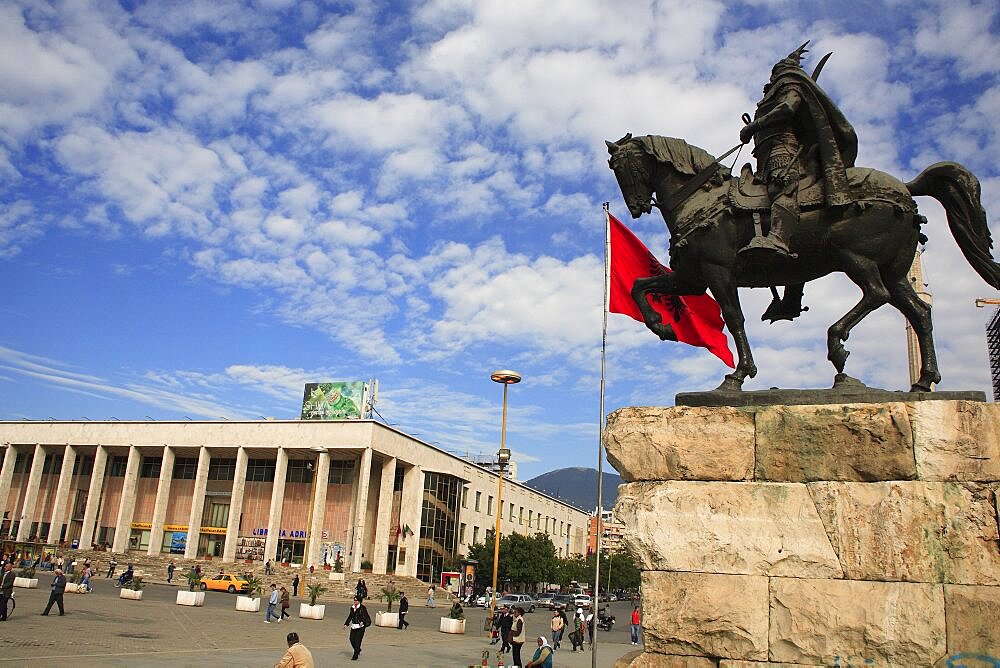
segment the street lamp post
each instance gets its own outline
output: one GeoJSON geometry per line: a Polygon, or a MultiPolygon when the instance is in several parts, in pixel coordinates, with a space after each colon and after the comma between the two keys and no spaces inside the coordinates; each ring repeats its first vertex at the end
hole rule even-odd
{"type": "Polygon", "coordinates": [[[496,370],[491,375],[491,380],[504,385],[500,448],[497,454],[498,476],[497,512],[494,539],[494,551],[492,581],[492,594],[490,598],[489,629],[492,629],[495,613],[495,607],[497,595],[497,581],[500,535],[500,527],[503,508],[502,494],[503,478],[503,471],[509,462],[511,453],[505,446],[505,439],[507,412],[507,400],[508,386],[521,381],[521,376],[516,372],[509,370],[496,370]]]}

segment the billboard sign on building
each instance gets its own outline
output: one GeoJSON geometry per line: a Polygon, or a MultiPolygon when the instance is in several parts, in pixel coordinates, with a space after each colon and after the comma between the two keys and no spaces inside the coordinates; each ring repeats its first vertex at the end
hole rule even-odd
{"type": "Polygon", "coordinates": [[[323,420],[358,419],[362,417],[362,410],[364,403],[364,382],[350,382],[309,383],[305,385],[301,415],[301,419],[308,420],[323,420]]]}

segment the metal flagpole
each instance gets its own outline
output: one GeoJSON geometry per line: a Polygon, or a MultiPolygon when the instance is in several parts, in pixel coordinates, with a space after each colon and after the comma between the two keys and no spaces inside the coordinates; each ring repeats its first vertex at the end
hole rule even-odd
{"type": "MultiPolygon", "coordinates": [[[[599,407],[598,471],[597,494],[597,532],[595,544],[595,571],[591,615],[595,615],[595,609],[599,609],[600,589],[600,567],[603,527],[603,501],[602,497],[603,477],[603,438],[605,415],[604,405],[605,395],[605,382],[606,350],[610,284],[610,225],[609,202],[605,202],[603,206],[605,215],[605,264],[601,361],[601,369],[599,407]]],[[[598,625],[595,618],[591,633],[592,649],[592,668],[597,668],[597,645],[598,625]]]]}

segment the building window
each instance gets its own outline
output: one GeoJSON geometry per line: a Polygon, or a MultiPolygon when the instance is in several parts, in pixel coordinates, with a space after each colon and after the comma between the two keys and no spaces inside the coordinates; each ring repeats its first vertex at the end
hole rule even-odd
{"type": "Polygon", "coordinates": [[[518,520],[518,524],[523,526],[524,522],[524,507],[519,507],[518,520]]]}
{"type": "Polygon", "coordinates": [[[474,525],[473,530],[473,544],[475,544],[479,542],[478,540],[479,536],[479,527],[474,525]]]}
{"type": "Polygon", "coordinates": [[[46,454],[43,463],[43,475],[50,474],[60,474],[63,460],[63,455],[59,454],[46,454]]]}
{"type": "Polygon", "coordinates": [[[460,523],[459,539],[459,543],[464,544],[465,543],[466,527],[466,523],[460,523]]]}
{"type": "Polygon", "coordinates": [[[173,479],[196,479],[198,464],[198,458],[176,458],[174,464],[173,479]]]}
{"type": "Polygon", "coordinates": [[[488,517],[493,515],[493,511],[494,499],[492,496],[488,496],[487,513],[488,517]]]}
{"type": "Polygon", "coordinates": [[[246,481],[254,481],[273,482],[275,475],[276,461],[268,459],[249,459],[247,468],[246,481]]]}
{"type": "Polygon", "coordinates": [[[515,521],[515,517],[514,504],[511,502],[509,506],[509,521],[513,523],[515,521]]]}
{"type": "Polygon", "coordinates": [[[124,477],[126,472],[128,457],[126,456],[113,456],[110,463],[108,476],[113,477],[124,477]]]}
{"type": "MultiPolygon", "coordinates": [[[[222,458],[211,458],[209,463],[208,480],[235,480],[236,459],[222,458]]],[[[213,526],[224,526],[222,525],[210,525],[213,526]]]]}
{"type": "Polygon", "coordinates": [[[393,491],[398,492],[402,491],[403,487],[405,473],[401,467],[397,466],[395,470],[393,487],[393,491]]]}
{"type": "Polygon", "coordinates": [[[30,463],[33,455],[28,453],[18,453],[16,456],[14,466],[14,473],[23,473],[27,471],[30,466],[30,463]]]}
{"type": "Polygon", "coordinates": [[[162,457],[143,457],[140,469],[140,478],[158,478],[160,474],[162,466],[162,457]]]}
{"type": "Polygon", "coordinates": [[[446,562],[450,561],[456,556],[458,531],[457,521],[461,490],[463,483],[459,478],[441,473],[425,473],[424,479],[419,548],[417,558],[417,577],[429,582],[436,582],[446,562]]]}
{"type": "Polygon", "coordinates": [[[533,519],[533,511],[529,509],[528,514],[528,527],[530,528],[532,527],[533,519]]]}
{"type": "MultiPolygon", "coordinates": [[[[329,484],[351,484],[353,480],[354,461],[349,460],[331,460],[328,480],[329,484]]],[[[399,475],[399,470],[396,475],[399,475]]]]}
{"type": "Polygon", "coordinates": [[[94,457],[89,455],[78,456],[74,462],[73,475],[91,475],[93,471],[94,461],[94,457]]]}
{"type": "Polygon", "coordinates": [[[230,508],[230,504],[212,503],[211,502],[210,507],[208,520],[206,526],[219,527],[224,527],[228,526],[228,521],[230,508]]]}
{"type": "Polygon", "coordinates": [[[482,493],[479,491],[476,492],[475,501],[475,510],[476,512],[480,512],[481,500],[482,493]]]}
{"type": "Polygon", "coordinates": [[[468,508],[468,487],[463,487],[462,490],[462,505],[463,510],[468,508]]]}
{"type": "Polygon", "coordinates": [[[314,468],[314,463],[309,460],[289,460],[286,470],[286,482],[299,483],[311,483],[313,478],[314,468]]]}

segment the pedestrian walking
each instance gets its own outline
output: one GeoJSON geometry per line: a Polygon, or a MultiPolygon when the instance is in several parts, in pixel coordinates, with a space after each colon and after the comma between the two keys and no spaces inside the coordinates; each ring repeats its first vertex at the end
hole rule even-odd
{"type": "Polygon", "coordinates": [[[271,623],[270,619],[273,615],[276,619],[279,624],[281,619],[277,611],[277,607],[279,602],[279,594],[277,590],[276,584],[272,583],[270,584],[271,590],[268,601],[265,617],[265,623],[271,623]]]}
{"type": "Polygon", "coordinates": [[[280,589],[280,603],[281,611],[279,620],[290,616],[287,609],[290,607],[290,599],[288,590],[283,585],[280,589]]]}
{"type": "MultiPolygon", "coordinates": [[[[117,566],[117,562],[113,556],[109,562],[108,571],[106,577],[108,579],[113,577],[117,566]]],[[[57,561],[57,568],[61,566],[62,558],[60,557],[57,561]]]]}
{"type": "Polygon", "coordinates": [[[264,574],[267,575],[271,575],[272,573],[272,567],[271,560],[269,559],[265,562],[264,569],[264,574]]]}
{"type": "Polygon", "coordinates": [[[275,664],[275,668],[314,668],[313,658],[310,651],[300,642],[298,634],[294,632],[290,632],[286,637],[288,648],[280,661],[275,664]]]}
{"type": "Polygon", "coordinates": [[[547,639],[543,636],[537,637],[537,648],[531,660],[526,664],[524,668],[553,668],[553,649],[548,643],[547,639]]]}
{"type": "Polygon", "coordinates": [[[0,576],[0,621],[6,621],[7,617],[7,608],[8,600],[12,597],[13,593],[15,575],[13,571],[11,562],[9,560],[4,562],[2,573],[0,576]]]}
{"type": "Polygon", "coordinates": [[[293,590],[292,595],[298,598],[298,590],[300,583],[300,579],[298,574],[295,575],[292,581],[292,586],[293,590]]]}
{"type": "Polygon", "coordinates": [[[369,613],[359,597],[355,597],[354,601],[344,625],[345,627],[350,629],[349,634],[350,643],[353,649],[352,660],[358,660],[361,652],[362,643],[366,628],[372,624],[369,613]]]}
{"type": "Polygon", "coordinates": [[[511,639],[510,644],[512,648],[512,660],[514,666],[523,666],[520,653],[526,639],[526,626],[524,618],[523,620],[524,610],[520,607],[515,607],[513,611],[513,621],[510,632],[511,639]]]}
{"type": "Polygon", "coordinates": [[[551,646],[553,650],[558,650],[561,639],[565,628],[564,621],[559,610],[555,610],[550,624],[552,642],[551,646]]]}
{"type": "Polygon", "coordinates": [[[92,570],[89,565],[85,565],[81,574],[81,580],[80,584],[85,588],[85,591],[89,592],[93,591],[91,584],[92,570]]]}
{"type": "Polygon", "coordinates": [[[637,645],[639,641],[639,634],[641,622],[641,617],[639,605],[635,605],[631,614],[630,627],[631,641],[632,645],[637,645]]]}
{"type": "Polygon", "coordinates": [[[427,598],[426,607],[432,608],[436,607],[435,600],[435,589],[434,585],[429,585],[427,592],[427,598]]]}
{"type": "Polygon", "coordinates": [[[499,627],[501,642],[501,653],[507,652],[511,650],[510,639],[510,631],[513,624],[513,616],[510,610],[509,606],[504,606],[501,615],[499,627]]]}
{"type": "Polygon", "coordinates": [[[62,570],[57,568],[55,574],[51,587],[51,591],[47,606],[41,615],[47,617],[54,603],[57,605],[59,610],[59,617],[65,614],[63,598],[67,582],[66,578],[63,574],[62,570]]]}
{"type": "Polygon", "coordinates": [[[400,596],[398,614],[398,630],[405,630],[409,625],[405,618],[408,611],[409,605],[408,599],[404,591],[400,591],[400,596]]]}
{"type": "Polygon", "coordinates": [[[582,608],[578,608],[574,617],[573,624],[573,630],[570,635],[572,646],[572,651],[575,652],[579,649],[580,652],[584,651],[583,647],[584,623],[583,612],[582,608]]]}
{"type": "Polygon", "coordinates": [[[167,574],[167,580],[168,584],[171,583],[176,566],[174,561],[172,559],[166,568],[167,574]]]}

